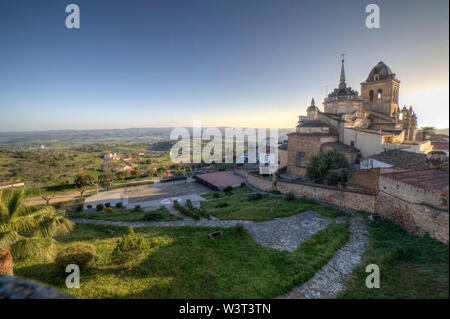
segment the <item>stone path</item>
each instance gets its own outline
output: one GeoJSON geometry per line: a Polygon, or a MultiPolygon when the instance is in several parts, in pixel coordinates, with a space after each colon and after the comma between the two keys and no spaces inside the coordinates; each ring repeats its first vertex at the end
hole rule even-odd
{"type": "MultiPolygon", "coordinates": [[[[288,217],[280,218],[268,221],[259,222],[243,220],[220,220],[216,218],[195,220],[180,214],[173,206],[167,205],[171,214],[185,218],[183,220],[175,221],[137,221],[133,222],[129,221],[114,221],[98,220],[78,218],[71,220],[77,223],[84,223],[139,227],[156,226],[188,226],[225,227],[231,227],[240,224],[244,226],[252,238],[258,243],[266,247],[273,248],[279,250],[293,251],[302,243],[315,233],[327,227],[330,223],[334,223],[334,219],[322,216],[314,211],[306,211],[302,213],[288,217]]],[[[337,217],[336,222],[341,222],[346,219],[337,217]]]]}
{"type": "Polygon", "coordinates": [[[346,288],[346,281],[351,275],[353,270],[360,262],[368,240],[368,234],[363,218],[353,215],[350,221],[350,240],[341,248],[334,255],[325,266],[321,269],[311,278],[305,283],[295,288],[288,293],[278,297],[281,299],[329,299],[334,298],[346,288]]]}

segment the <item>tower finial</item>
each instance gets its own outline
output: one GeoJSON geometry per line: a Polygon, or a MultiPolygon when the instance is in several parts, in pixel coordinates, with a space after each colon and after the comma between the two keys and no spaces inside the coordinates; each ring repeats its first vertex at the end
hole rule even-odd
{"type": "Polygon", "coordinates": [[[314,98],[312,98],[311,103],[312,106],[315,106],[315,102],[314,98]]]}
{"type": "Polygon", "coordinates": [[[345,53],[342,53],[341,56],[342,56],[342,60],[341,71],[340,78],[339,89],[345,89],[346,87],[345,77],[344,62],[345,53]]]}

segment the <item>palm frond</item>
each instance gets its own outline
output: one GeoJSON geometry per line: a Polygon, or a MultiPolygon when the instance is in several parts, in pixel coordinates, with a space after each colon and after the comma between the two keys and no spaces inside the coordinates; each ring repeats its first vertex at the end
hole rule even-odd
{"type": "Polygon", "coordinates": [[[56,214],[54,209],[47,207],[41,208],[37,210],[33,210],[27,207],[22,207],[20,213],[15,214],[15,216],[11,218],[10,223],[11,221],[11,228],[21,233],[32,233],[39,224],[44,220],[53,218],[56,214]]]}
{"type": "Polygon", "coordinates": [[[59,235],[63,235],[69,233],[74,227],[74,223],[62,215],[56,215],[51,218],[46,219],[41,221],[35,229],[34,236],[41,237],[53,237],[59,235]]]}
{"type": "Polygon", "coordinates": [[[56,241],[51,238],[42,238],[36,237],[34,238],[20,237],[20,239],[12,245],[10,249],[12,254],[14,258],[20,259],[28,257],[39,257],[47,260],[51,259],[55,256],[56,250],[56,241]]]}
{"type": "Polygon", "coordinates": [[[12,218],[18,214],[20,210],[18,209],[21,205],[23,199],[24,193],[24,188],[22,188],[14,192],[9,200],[7,205],[10,217],[12,218]]]}
{"type": "Polygon", "coordinates": [[[0,227],[1,229],[1,225],[10,223],[9,222],[10,218],[7,207],[1,200],[1,196],[0,198],[0,227]]]}
{"type": "Polygon", "coordinates": [[[10,231],[12,230],[8,231],[2,232],[0,234],[0,251],[6,250],[14,244],[21,239],[21,236],[16,233],[18,232],[10,231]]]}

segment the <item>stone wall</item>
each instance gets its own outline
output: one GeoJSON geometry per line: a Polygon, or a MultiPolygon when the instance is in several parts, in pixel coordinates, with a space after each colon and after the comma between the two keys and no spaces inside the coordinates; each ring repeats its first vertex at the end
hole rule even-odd
{"type": "Polygon", "coordinates": [[[350,175],[348,184],[351,185],[349,186],[354,185],[370,189],[377,190],[379,185],[380,168],[375,168],[373,169],[358,169],[352,170],[350,175]]]}
{"type": "Polygon", "coordinates": [[[379,189],[386,193],[405,201],[413,203],[420,204],[424,202],[436,206],[440,206],[441,196],[439,193],[420,187],[389,177],[389,175],[381,175],[379,179],[379,189]]]}
{"type": "Polygon", "coordinates": [[[293,193],[298,196],[305,196],[321,200],[336,205],[356,210],[361,210],[374,213],[375,209],[376,192],[346,189],[342,189],[331,186],[296,182],[281,181],[277,181],[277,189],[282,193],[293,193]]]}
{"type": "Polygon", "coordinates": [[[436,207],[429,205],[409,202],[386,193],[384,191],[380,190],[377,196],[376,209],[376,213],[392,221],[410,233],[421,236],[427,234],[436,239],[448,243],[449,241],[449,213],[448,209],[436,207]]]}
{"type": "MultiPolygon", "coordinates": [[[[331,186],[289,181],[282,181],[278,180],[276,184],[276,189],[283,193],[293,193],[298,196],[304,196],[313,198],[343,207],[349,208],[357,211],[360,210],[372,213],[377,213],[397,224],[410,233],[421,236],[427,234],[440,241],[448,243],[449,239],[449,213],[448,208],[435,206],[420,202],[409,202],[399,197],[388,194],[380,189],[378,192],[374,190],[362,190],[346,188],[342,189],[331,186]]],[[[248,176],[248,183],[261,190],[268,191],[273,190],[273,184],[271,179],[260,176],[251,172],[248,176]]]]}

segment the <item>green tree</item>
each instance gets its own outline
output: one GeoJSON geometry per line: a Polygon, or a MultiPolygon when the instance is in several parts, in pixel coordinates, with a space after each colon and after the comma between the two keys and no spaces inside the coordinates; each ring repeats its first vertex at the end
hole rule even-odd
{"type": "Polygon", "coordinates": [[[113,174],[109,173],[102,173],[104,174],[100,174],[98,178],[98,182],[99,184],[108,188],[110,187],[115,179],[115,177],[113,174]]]}
{"type": "Polygon", "coordinates": [[[322,183],[326,177],[329,170],[344,169],[348,169],[350,165],[345,157],[340,153],[336,150],[325,153],[320,152],[319,154],[311,156],[311,157],[307,165],[307,171],[306,173],[307,177],[317,182],[322,183]]]}
{"type": "Polygon", "coordinates": [[[80,195],[82,199],[86,190],[87,186],[94,185],[95,181],[94,177],[91,176],[86,174],[82,174],[84,175],[79,175],[75,178],[74,183],[80,190],[80,195]]]}
{"type": "Polygon", "coordinates": [[[13,274],[13,258],[19,259],[34,256],[39,256],[43,258],[53,257],[55,253],[55,246],[56,242],[53,238],[54,236],[68,233],[73,228],[74,224],[60,213],[50,206],[36,208],[25,206],[22,201],[24,196],[24,188],[17,190],[13,190],[3,193],[0,189],[0,274],[13,274]]]}

